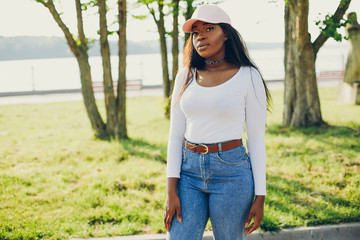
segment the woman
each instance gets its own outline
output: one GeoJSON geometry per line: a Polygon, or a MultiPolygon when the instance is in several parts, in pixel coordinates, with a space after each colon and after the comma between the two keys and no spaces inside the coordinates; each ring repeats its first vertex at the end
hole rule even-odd
{"type": "Polygon", "coordinates": [[[170,131],[169,135],[167,177],[167,195],[164,221],[169,240],[201,240],[208,220],[210,218],[215,239],[220,240],[230,240],[243,239],[257,228],[262,220],[266,188],[266,159],[264,138],[267,102],[269,94],[263,79],[250,59],[238,32],[231,26],[230,17],[216,5],[203,5],[196,9],[192,17],[183,26],[184,32],[192,32],[184,51],[184,68],[177,74],[172,99],[170,131]],[[248,155],[242,141],[244,122],[246,122],[248,155]],[[254,223],[250,223],[254,217],[254,223]]]}

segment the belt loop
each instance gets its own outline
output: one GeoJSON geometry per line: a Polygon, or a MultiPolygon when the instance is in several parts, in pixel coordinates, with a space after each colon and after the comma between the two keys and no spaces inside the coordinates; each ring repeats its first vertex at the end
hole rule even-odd
{"type": "Polygon", "coordinates": [[[220,143],[218,143],[218,149],[219,151],[217,152],[221,153],[222,151],[222,144],[220,143]]]}
{"type": "Polygon", "coordinates": [[[188,142],[186,138],[185,141],[185,149],[188,150],[188,142]]]}

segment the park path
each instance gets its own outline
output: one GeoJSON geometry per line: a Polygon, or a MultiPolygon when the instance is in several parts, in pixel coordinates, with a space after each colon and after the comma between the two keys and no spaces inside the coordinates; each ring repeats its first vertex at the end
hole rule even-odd
{"type": "MultiPolygon", "coordinates": [[[[30,92],[22,94],[13,94],[15,95],[0,93],[0,105],[26,104],[44,103],[57,102],[76,101],[80,101],[83,99],[80,91],[69,90],[67,91],[65,90],[58,93],[53,93],[52,91],[46,92],[38,92],[32,93],[30,92]]],[[[145,87],[140,90],[127,90],[127,97],[155,96],[161,96],[163,93],[162,89],[159,85],[158,87],[145,87]]],[[[283,81],[269,81],[267,83],[270,90],[283,89],[283,81]]],[[[320,86],[337,86],[339,82],[338,80],[330,80],[328,81],[319,81],[318,84],[320,86]]],[[[95,99],[104,99],[104,95],[103,92],[95,92],[95,99]]]]}
{"type": "MultiPolygon", "coordinates": [[[[57,102],[82,101],[83,97],[80,91],[68,90],[69,91],[64,90],[59,93],[53,93],[52,91],[46,92],[41,92],[30,94],[31,93],[9,95],[3,96],[2,97],[0,93],[0,105],[26,104],[44,103],[57,102]]],[[[140,90],[127,90],[127,97],[155,96],[161,96],[163,92],[161,88],[157,87],[158,88],[147,88],[140,90]]],[[[95,92],[95,99],[104,99],[104,92],[95,92]]]]}

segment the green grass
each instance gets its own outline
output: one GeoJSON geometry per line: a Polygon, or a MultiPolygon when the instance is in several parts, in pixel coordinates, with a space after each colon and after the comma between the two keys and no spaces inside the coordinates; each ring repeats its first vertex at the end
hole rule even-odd
{"type": "MultiPolygon", "coordinates": [[[[166,151],[169,123],[163,116],[163,103],[161,97],[128,98],[128,131],[131,139],[121,142],[101,141],[94,139],[82,102],[0,106],[0,239],[56,239],[152,233],[164,233],[163,220],[162,222],[165,195],[166,171],[166,151]]],[[[320,88],[323,118],[334,127],[293,129],[281,127],[282,111],[282,90],[273,91],[274,104],[272,113],[268,114],[266,141],[268,194],[266,200],[265,216],[261,226],[263,230],[276,230],[289,227],[360,221],[360,156],[359,152],[360,140],[360,106],[340,105],[336,103],[336,87],[320,88]]],[[[102,100],[99,104],[104,113],[102,100]]]]}

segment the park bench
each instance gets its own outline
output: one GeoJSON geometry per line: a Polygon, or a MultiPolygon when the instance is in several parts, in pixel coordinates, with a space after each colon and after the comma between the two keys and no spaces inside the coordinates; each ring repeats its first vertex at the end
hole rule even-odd
{"type": "MultiPolygon", "coordinates": [[[[133,80],[127,80],[126,85],[126,90],[141,90],[143,86],[142,84],[142,80],[140,79],[135,79],[133,80]]],[[[95,81],[97,82],[92,82],[92,86],[95,92],[96,91],[103,91],[104,87],[103,86],[103,82],[99,82],[95,81]]],[[[113,86],[115,91],[117,88],[118,83],[117,81],[113,81],[113,86]]]]}
{"type": "Polygon", "coordinates": [[[344,75],[344,71],[321,71],[317,79],[318,81],[331,80],[343,80],[344,75]]]}

